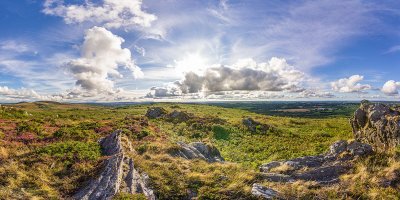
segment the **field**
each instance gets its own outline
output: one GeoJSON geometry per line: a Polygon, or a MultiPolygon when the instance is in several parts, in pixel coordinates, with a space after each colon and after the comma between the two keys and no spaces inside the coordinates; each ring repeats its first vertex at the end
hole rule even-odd
{"type": "MultiPolygon", "coordinates": [[[[348,118],[358,105],[354,103],[301,103],[296,104],[284,103],[277,105],[270,103],[226,103],[190,104],[166,103],[112,106],[108,105],[61,104],[52,102],[35,102],[3,105],[0,110],[0,199],[40,199],[45,198],[56,199],[69,197],[91,177],[95,175],[104,158],[97,141],[114,130],[121,129],[132,141],[137,154],[133,157],[138,168],[149,174],[152,185],[159,199],[186,199],[188,190],[195,192],[199,199],[253,199],[250,193],[252,183],[259,182],[258,167],[266,162],[322,153],[328,150],[329,144],[341,139],[350,140],[352,136],[348,118]],[[175,148],[178,141],[190,142],[199,141],[212,144],[218,148],[227,162],[211,164],[201,160],[187,160],[171,156],[169,152],[175,148]],[[178,110],[193,114],[194,118],[187,121],[170,121],[162,119],[148,119],[144,116],[148,107],[162,107],[169,111],[178,110]],[[259,131],[250,132],[242,124],[242,118],[250,117],[259,122],[273,127],[266,132],[259,131]],[[301,109],[309,111],[289,110],[282,109],[301,109]]],[[[370,198],[382,189],[388,197],[394,197],[396,190],[377,188],[366,175],[359,178],[360,185],[348,187],[344,182],[343,186],[324,188],[324,193],[319,193],[319,188],[275,185],[271,185],[289,194],[296,193],[303,198],[342,198],[344,194],[349,198],[370,198]],[[302,192],[298,193],[299,187],[302,192]]],[[[377,161],[365,160],[360,163],[360,170],[368,163],[371,176],[379,171],[381,173],[396,162],[387,155],[376,155],[377,161]]],[[[121,194],[120,197],[139,198],[139,196],[121,194]]],[[[356,180],[351,176],[345,179],[350,182],[356,180]]],[[[354,171],[354,176],[359,175],[360,171],[354,171]]]]}

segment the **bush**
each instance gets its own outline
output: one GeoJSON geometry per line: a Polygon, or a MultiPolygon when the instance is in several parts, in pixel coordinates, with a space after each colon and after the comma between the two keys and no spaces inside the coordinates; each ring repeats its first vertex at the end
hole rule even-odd
{"type": "Polygon", "coordinates": [[[94,136],[94,131],[90,130],[83,130],[78,127],[62,127],[53,133],[53,137],[62,139],[67,140],[87,140],[91,138],[91,136],[94,136]]]}
{"type": "Polygon", "coordinates": [[[101,155],[101,150],[99,144],[94,142],[66,141],[68,142],[62,142],[51,144],[47,146],[37,149],[36,153],[43,156],[46,155],[61,160],[73,161],[90,160],[94,160],[98,159],[101,155]]]}
{"type": "Polygon", "coordinates": [[[17,123],[16,128],[16,129],[18,136],[24,132],[30,132],[35,133],[39,135],[42,134],[43,130],[41,124],[35,121],[24,121],[17,123]]]}
{"type": "Polygon", "coordinates": [[[218,125],[214,125],[213,127],[212,125],[212,130],[214,134],[214,138],[218,140],[228,140],[229,138],[230,133],[229,129],[228,129],[225,127],[218,125]]]}

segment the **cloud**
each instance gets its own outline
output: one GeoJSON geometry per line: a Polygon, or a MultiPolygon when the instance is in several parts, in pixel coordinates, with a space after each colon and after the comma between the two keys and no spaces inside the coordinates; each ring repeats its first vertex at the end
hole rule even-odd
{"type": "Polygon", "coordinates": [[[11,51],[13,52],[22,53],[31,51],[31,48],[26,44],[22,43],[12,40],[6,40],[8,41],[4,41],[0,42],[0,49],[2,50],[11,51]]]}
{"type": "Polygon", "coordinates": [[[398,94],[398,90],[400,89],[400,82],[395,82],[394,80],[390,80],[386,82],[383,86],[381,90],[383,93],[389,96],[394,96],[398,94]]]}
{"type": "Polygon", "coordinates": [[[301,98],[334,98],[335,96],[335,95],[329,92],[320,91],[310,90],[305,90],[301,92],[298,97],[301,98]]]}
{"type": "Polygon", "coordinates": [[[115,35],[106,29],[101,27],[94,27],[86,31],[86,33],[83,44],[81,47],[81,58],[75,59],[67,63],[67,68],[73,75],[76,80],[76,85],[93,95],[100,93],[113,93],[118,92],[118,89],[114,89],[114,81],[109,78],[120,78],[123,76],[118,71],[118,67],[122,66],[131,71],[134,78],[142,77],[144,75],[138,65],[137,67],[131,57],[130,49],[122,48],[121,45],[125,40],[120,37],[115,35]]]}
{"type": "Polygon", "coordinates": [[[395,45],[397,46],[393,46],[386,51],[385,54],[395,53],[396,52],[400,51],[400,45],[395,45]]]}
{"type": "Polygon", "coordinates": [[[65,5],[63,0],[45,0],[43,12],[46,14],[62,17],[67,24],[90,22],[103,25],[108,28],[130,28],[138,26],[143,27],[149,27],[153,21],[157,19],[157,17],[142,10],[142,0],[102,0],[101,3],[94,3],[94,1],[86,0],[84,4],[80,5],[72,4],[65,5]]]}
{"type": "Polygon", "coordinates": [[[178,97],[182,95],[181,89],[179,88],[178,84],[174,83],[170,83],[172,84],[167,84],[167,86],[163,87],[153,87],[149,90],[152,90],[145,96],[148,98],[157,98],[174,97],[178,97]]]}
{"type": "Polygon", "coordinates": [[[56,96],[48,95],[49,96],[44,95],[40,95],[35,91],[31,89],[22,88],[20,89],[13,89],[9,88],[6,86],[0,86],[0,95],[8,97],[9,99],[28,100],[33,100],[31,99],[40,100],[47,100],[56,101],[61,100],[61,97],[60,96],[56,96]]]}
{"type": "Polygon", "coordinates": [[[366,90],[368,90],[372,88],[370,85],[366,84],[360,84],[359,82],[363,80],[364,78],[363,76],[359,75],[353,75],[348,78],[343,78],[331,83],[332,90],[338,92],[347,93],[362,92],[366,90]]]}
{"type": "Polygon", "coordinates": [[[195,72],[187,72],[184,79],[180,82],[180,86],[183,93],[194,93],[204,91],[210,92],[242,90],[253,91],[259,90],[262,91],[290,91],[295,92],[303,90],[302,86],[302,82],[305,76],[303,73],[295,69],[287,63],[285,59],[275,58],[275,57],[266,63],[257,63],[251,59],[241,60],[231,67],[221,65],[217,67],[213,66],[206,69],[204,73],[200,74],[196,74],[195,72]]]}

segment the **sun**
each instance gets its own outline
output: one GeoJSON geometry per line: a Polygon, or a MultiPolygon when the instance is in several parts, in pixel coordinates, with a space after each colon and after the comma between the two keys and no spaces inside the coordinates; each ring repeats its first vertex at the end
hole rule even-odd
{"type": "Polygon", "coordinates": [[[175,62],[175,66],[174,66],[177,72],[180,73],[184,74],[188,72],[202,73],[209,65],[208,60],[207,58],[197,53],[190,53],[192,54],[187,54],[180,60],[176,60],[175,62]]]}

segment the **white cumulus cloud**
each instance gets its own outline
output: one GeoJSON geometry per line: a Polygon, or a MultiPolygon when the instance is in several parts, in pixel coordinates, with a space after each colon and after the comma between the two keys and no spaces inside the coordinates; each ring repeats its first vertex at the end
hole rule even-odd
{"type": "Polygon", "coordinates": [[[61,100],[61,97],[56,95],[41,95],[39,94],[35,91],[31,89],[22,88],[20,89],[13,89],[6,86],[0,86],[0,95],[3,96],[10,98],[8,99],[27,100],[46,100],[57,101],[61,100]]]}
{"type": "Polygon", "coordinates": [[[398,94],[398,90],[400,89],[400,82],[395,82],[394,80],[390,80],[386,82],[383,86],[381,90],[383,93],[389,96],[393,96],[398,94]]]}
{"type": "Polygon", "coordinates": [[[63,17],[65,22],[68,24],[87,22],[85,21],[101,24],[108,28],[121,28],[119,27],[129,28],[137,26],[145,27],[149,27],[153,21],[158,18],[154,15],[146,12],[142,10],[142,0],[102,0],[100,4],[90,0],[86,0],[84,4],[79,5],[73,4],[65,4],[63,0],[45,0],[43,12],[49,15],[53,15],[63,17]]]}
{"type": "Polygon", "coordinates": [[[333,90],[337,92],[347,93],[362,92],[366,90],[368,90],[372,88],[371,86],[367,84],[363,84],[359,83],[359,82],[363,81],[364,77],[360,75],[353,75],[347,78],[343,78],[333,82],[331,82],[332,91],[333,90]]]}
{"type": "Polygon", "coordinates": [[[120,78],[123,76],[118,71],[118,66],[123,66],[132,72],[134,78],[142,77],[143,74],[140,68],[136,65],[132,59],[130,50],[126,48],[122,48],[121,45],[124,41],[124,39],[101,27],[94,27],[86,31],[83,45],[81,47],[81,57],[73,60],[67,63],[67,66],[69,70],[73,75],[76,80],[76,85],[88,92],[93,94],[102,93],[114,93],[119,91],[114,88],[114,82],[111,78],[120,78]]]}
{"type": "Polygon", "coordinates": [[[227,91],[241,90],[254,91],[288,91],[295,92],[303,90],[302,84],[304,80],[305,74],[302,72],[295,69],[287,63],[285,59],[273,57],[272,59],[264,63],[257,63],[251,59],[241,60],[232,66],[222,66],[224,65],[217,66],[213,65],[212,67],[206,69],[203,73],[199,74],[192,72],[186,73],[185,78],[180,82],[180,86],[183,93],[194,93],[204,91],[208,92],[227,91]]]}

